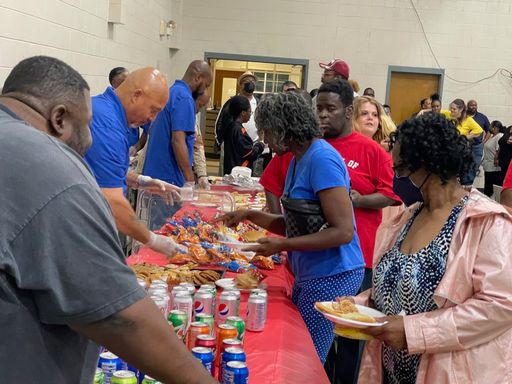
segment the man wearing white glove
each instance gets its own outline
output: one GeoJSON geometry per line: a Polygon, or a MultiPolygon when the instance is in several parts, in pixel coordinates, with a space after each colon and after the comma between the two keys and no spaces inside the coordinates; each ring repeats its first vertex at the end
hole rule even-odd
{"type": "Polygon", "coordinates": [[[126,197],[127,188],[142,189],[162,195],[168,204],[173,204],[175,200],[179,198],[179,188],[163,181],[128,171],[129,165],[129,147],[126,137],[129,129],[143,125],[154,119],[167,102],[168,96],[167,82],[163,74],[154,68],[148,67],[131,72],[123,83],[115,89],[108,87],[105,92],[92,98],[93,117],[90,126],[93,142],[91,147],[84,157],[94,174],[97,182],[110,205],[119,231],[150,247],[156,251],[172,256],[177,251],[177,246],[171,239],[152,233],[137,217],[126,197]]]}

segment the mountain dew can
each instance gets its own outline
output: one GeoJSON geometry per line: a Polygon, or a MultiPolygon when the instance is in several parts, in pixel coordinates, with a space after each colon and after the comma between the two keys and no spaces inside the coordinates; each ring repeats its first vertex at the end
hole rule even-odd
{"type": "Polygon", "coordinates": [[[137,384],[138,382],[134,372],[126,370],[115,371],[110,381],[110,384],[137,384]]]}
{"type": "Polygon", "coordinates": [[[151,377],[146,375],[142,381],[141,384],[162,384],[161,382],[156,380],[151,377]]]}
{"type": "Polygon", "coordinates": [[[185,311],[177,310],[172,310],[168,317],[168,323],[173,326],[177,337],[185,343],[186,337],[186,333],[188,322],[188,315],[185,311]]]}
{"type": "Polygon", "coordinates": [[[196,314],[195,319],[196,322],[201,322],[207,325],[208,325],[210,331],[210,335],[213,335],[214,329],[214,318],[213,314],[212,314],[198,313],[200,314],[196,314]]]}
{"type": "Polygon", "coordinates": [[[245,331],[245,324],[244,320],[240,317],[236,316],[228,316],[226,320],[226,324],[229,324],[233,326],[237,329],[237,339],[243,342],[245,331]]]}
{"type": "Polygon", "coordinates": [[[161,382],[156,380],[156,379],[151,378],[151,377],[146,375],[142,381],[141,384],[162,384],[161,382]]]}
{"type": "Polygon", "coordinates": [[[94,380],[93,384],[104,384],[105,381],[104,380],[105,378],[103,372],[101,368],[97,368],[95,373],[94,380]]]}

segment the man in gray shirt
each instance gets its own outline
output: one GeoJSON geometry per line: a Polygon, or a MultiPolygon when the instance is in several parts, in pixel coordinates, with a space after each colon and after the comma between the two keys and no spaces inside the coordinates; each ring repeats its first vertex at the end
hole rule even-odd
{"type": "Polygon", "coordinates": [[[157,308],[139,286],[133,273],[125,263],[110,208],[81,157],[92,142],[88,125],[91,115],[89,88],[84,79],[71,67],[57,59],[41,56],[23,60],[12,71],[5,82],[0,100],[0,283],[0,362],[1,382],[47,383],[58,384],[92,384],[100,343],[131,364],[166,383],[211,383],[215,382],[178,339],[157,308]]]}

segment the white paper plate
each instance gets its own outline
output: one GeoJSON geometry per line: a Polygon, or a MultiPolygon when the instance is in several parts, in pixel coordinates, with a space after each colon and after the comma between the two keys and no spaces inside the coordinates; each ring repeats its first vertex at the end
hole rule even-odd
{"type": "Polygon", "coordinates": [[[259,245],[259,243],[247,243],[235,241],[226,241],[220,240],[219,243],[221,243],[227,246],[228,246],[234,250],[239,251],[241,251],[246,248],[259,245]]]}
{"type": "MultiPolygon", "coordinates": [[[[339,324],[345,327],[355,328],[378,327],[383,325],[388,322],[382,322],[370,323],[357,321],[339,317],[328,313],[324,313],[315,307],[315,309],[323,315],[327,319],[331,321],[336,324],[339,324]]],[[[379,311],[368,307],[355,304],[356,308],[358,309],[360,313],[371,316],[377,318],[387,316],[379,311]]],[[[333,302],[322,302],[322,305],[331,306],[333,302]]]]}
{"type": "MultiPolygon", "coordinates": [[[[223,289],[236,287],[236,283],[234,278],[224,278],[216,281],[215,283],[218,287],[223,288],[223,289]]],[[[240,289],[238,290],[242,293],[250,293],[251,289],[240,289]]]]}

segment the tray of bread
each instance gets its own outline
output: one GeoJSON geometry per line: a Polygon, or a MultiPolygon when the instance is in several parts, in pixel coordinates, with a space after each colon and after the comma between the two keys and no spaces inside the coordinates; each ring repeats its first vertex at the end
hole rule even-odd
{"type": "Polygon", "coordinates": [[[183,282],[191,283],[197,286],[204,284],[211,284],[221,279],[224,273],[224,270],[203,269],[192,263],[182,265],[168,264],[164,266],[153,265],[143,263],[145,264],[135,264],[131,266],[137,277],[143,279],[149,284],[154,280],[165,280],[169,286],[173,286],[183,282]]]}

